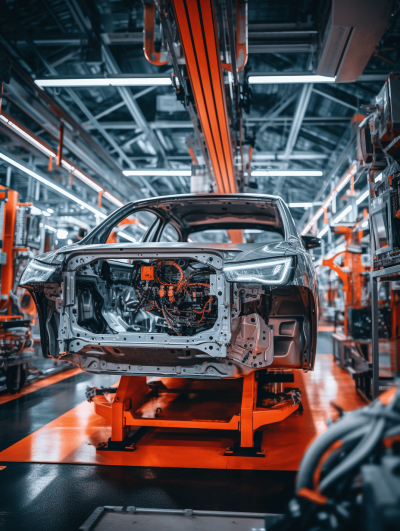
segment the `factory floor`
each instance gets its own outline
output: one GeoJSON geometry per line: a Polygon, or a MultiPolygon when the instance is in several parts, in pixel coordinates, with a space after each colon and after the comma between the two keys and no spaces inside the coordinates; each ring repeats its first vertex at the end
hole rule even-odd
{"type": "Polygon", "coordinates": [[[167,430],[153,430],[139,441],[135,453],[120,453],[116,459],[110,452],[96,453],[97,443],[110,437],[110,430],[103,419],[94,414],[93,405],[85,402],[85,386],[108,387],[117,383],[117,377],[89,375],[74,369],[28,386],[18,395],[0,394],[0,528],[8,531],[24,529],[76,530],[97,506],[108,505],[166,508],[255,512],[282,512],[292,494],[298,465],[309,442],[326,428],[326,419],[338,416],[332,401],[347,411],[365,405],[356,393],[352,379],[334,364],[331,354],[331,332],[324,330],[319,333],[318,354],[314,372],[296,375],[295,385],[302,390],[303,413],[295,413],[279,424],[272,424],[263,428],[264,458],[238,457],[223,457],[223,450],[232,440],[230,432],[223,433],[188,431],[180,436],[167,430]]]}

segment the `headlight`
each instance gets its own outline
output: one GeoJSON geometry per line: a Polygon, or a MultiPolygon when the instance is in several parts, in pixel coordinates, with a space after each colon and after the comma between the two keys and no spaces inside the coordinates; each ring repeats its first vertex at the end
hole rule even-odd
{"type": "Polygon", "coordinates": [[[21,277],[19,284],[21,286],[29,285],[35,283],[42,283],[47,281],[56,270],[57,266],[48,265],[35,260],[31,260],[28,265],[25,269],[21,277]]]}
{"type": "Polygon", "coordinates": [[[246,282],[264,284],[271,284],[275,285],[284,284],[287,280],[289,274],[292,261],[292,258],[281,258],[275,259],[258,261],[242,264],[228,265],[223,268],[223,270],[228,281],[233,282],[246,282]]]}

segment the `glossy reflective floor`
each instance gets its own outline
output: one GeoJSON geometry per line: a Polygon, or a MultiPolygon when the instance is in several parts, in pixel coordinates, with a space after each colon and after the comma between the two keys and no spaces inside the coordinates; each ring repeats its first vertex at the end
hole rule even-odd
{"type": "MultiPolygon", "coordinates": [[[[108,439],[110,430],[105,421],[94,414],[92,405],[83,400],[86,385],[107,387],[117,383],[116,376],[97,376],[71,371],[68,376],[41,387],[25,389],[23,395],[6,401],[0,396],[0,465],[6,467],[0,471],[0,529],[77,529],[96,507],[102,505],[133,505],[145,507],[184,508],[265,512],[281,512],[291,495],[298,465],[309,442],[326,428],[326,417],[336,417],[336,410],[331,405],[332,400],[347,411],[364,405],[356,393],[351,378],[334,365],[331,355],[319,354],[314,372],[297,375],[295,385],[302,389],[303,414],[293,414],[281,423],[264,427],[263,446],[266,452],[266,458],[223,457],[224,450],[236,437],[235,433],[187,431],[183,433],[165,430],[152,430],[138,442],[137,450],[130,454],[95,453],[97,443],[108,439]]],[[[321,332],[320,344],[324,353],[329,348],[330,332],[321,332]]]]}

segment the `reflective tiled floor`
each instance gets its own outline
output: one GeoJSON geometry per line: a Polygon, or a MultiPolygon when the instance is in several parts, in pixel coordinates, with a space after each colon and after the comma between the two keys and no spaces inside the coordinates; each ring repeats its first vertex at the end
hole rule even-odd
{"type": "MultiPolygon", "coordinates": [[[[282,511],[291,494],[299,462],[309,442],[326,428],[326,418],[337,416],[336,410],[331,405],[332,401],[347,410],[364,405],[354,390],[354,381],[333,363],[332,356],[319,354],[314,372],[296,375],[295,386],[302,388],[303,414],[295,413],[281,423],[263,428],[263,447],[267,453],[265,458],[223,457],[224,450],[236,437],[235,433],[187,431],[183,433],[165,430],[152,430],[138,442],[137,450],[131,454],[95,453],[97,443],[108,439],[110,431],[104,420],[94,414],[93,405],[83,401],[86,385],[109,386],[116,383],[116,376],[94,376],[72,371],[69,377],[35,389],[0,405],[0,465],[5,466],[0,472],[0,529],[76,529],[98,505],[131,505],[152,507],[271,512],[282,511]]],[[[329,342],[329,332],[326,336],[325,351],[329,342]]]]}

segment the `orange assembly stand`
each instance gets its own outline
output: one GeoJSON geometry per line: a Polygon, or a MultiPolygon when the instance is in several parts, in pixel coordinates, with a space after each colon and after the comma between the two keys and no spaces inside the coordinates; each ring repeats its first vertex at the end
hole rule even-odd
{"type": "MultiPolygon", "coordinates": [[[[122,376],[113,401],[108,401],[112,395],[104,396],[100,394],[93,397],[96,413],[106,419],[112,428],[111,438],[108,445],[109,450],[113,449],[124,448],[123,443],[131,429],[135,427],[222,430],[238,431],[240,435],[240,448],[249,450],[255,448],[254,435],[256,430],[262,426],[273,423],[280,422],[299,409],[299,404],[286,400],[270,407],[257,407],[258,383],[254,372],[241,379],[225,381],[203,381],[175,378],[153,380],[153,387],[146,382],[146,377],[136,377],[122,376]]],[[[132,447],[127,443],[126,449],[132,449],[132,447]]]]}

